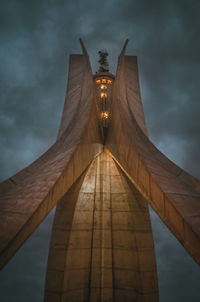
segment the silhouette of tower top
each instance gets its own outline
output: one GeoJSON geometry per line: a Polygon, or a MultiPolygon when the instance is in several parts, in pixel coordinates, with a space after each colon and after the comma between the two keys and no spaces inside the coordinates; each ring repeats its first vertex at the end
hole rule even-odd
{"type": "Polygon", "coordinates": [[[159,216],[198,264],[200,263],[200,182],[168,159],[149,140],[145,121],[139,85],[137,57],[125,55],[128,40],[126,41],[119,57],[116,75],[112,75],[106,68],[93,75],[91,69],[88,53],[80,38],[83,54],[70,56],[67,90],[63,113],[57,139],[50,149],[33,163],[0,185],[0,268],[5,265],[52,209],[56,204],[56,209],[51,238],[45,288],[45,301],[74,301],[78,302],[89,301],[128,301],[153,302],[158,301],[158,291],[155,254],[148,206],[148,202],[159,216]]]}

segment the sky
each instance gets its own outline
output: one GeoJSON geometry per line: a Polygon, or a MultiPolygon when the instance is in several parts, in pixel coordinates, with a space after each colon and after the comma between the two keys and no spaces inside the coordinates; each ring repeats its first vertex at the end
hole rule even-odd
{"type": "MultiPolygon", "coordinates": [[[[67,79],[69,54],[82,52],[77,38],[82,37],[88,50],[94,74],[97,69],[97,51],[105,48],[109,54],[110,72],[115,73],[118,56],[125,40],[130,39],[126,54],[138,56],[139,72],[141,92],[149,135],[154,144],[170,159],[196,177],[200,179],[200,89],[200,41],[199,37],[200,27],[200,1],[196,0],[156,0],[103,0],[99,1],[93,0],[33,0],[0,0],[0,181],[6,179],[32,162],[44,152],[55,142],[64,103],[67,79]]],[[[0,273],[0,302],[21,301],[42,302],[49,241],[53,216],[53,211],[0,273]]],[[[151,209],[151,214],[159,280],[160,302],[200,302],[199,282],[200,278],[200,268],[193,260],[151,209]]]]}

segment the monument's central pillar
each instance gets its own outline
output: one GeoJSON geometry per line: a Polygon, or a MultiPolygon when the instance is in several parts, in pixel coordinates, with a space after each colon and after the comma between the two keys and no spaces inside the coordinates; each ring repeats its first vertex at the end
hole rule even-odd
{"type": "Polygon", "coordinates": [[[108,153],[102,152],[92,163],[85,173],[58,204],[53,227],[47,274],[46,291],[46,301],[74,301],[78,302],[89,301],[158,301],[156,269],[150,220],[147,204],[139,192],[133,187],[108,153]]]}

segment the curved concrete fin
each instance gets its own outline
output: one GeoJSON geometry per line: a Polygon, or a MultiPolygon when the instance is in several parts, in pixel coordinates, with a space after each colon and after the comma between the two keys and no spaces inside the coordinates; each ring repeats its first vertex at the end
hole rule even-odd
{"type": "Polygon", "coordinates": [[[90,302],[99,301],[105,302],[110,301],[158,301],[158,289],[154,248],[148,205],[142,196],[128,180],[121,170],[117,168],[112,158],[105,151],[95,159],[85,173],[59,202],[56,210],[52,232],[47,270],[45,292],[45,302],[56,301],[74,301],[79,302],[86,301],[90,302]]]}
{"type": "Polygon", "coordinates": [[[127,105],[131,113],[146,136],[148,137],[148,133],[145,120],[143,107],[141,97],[139,80],[138,69],[137,57],[135,56],[125,56],[124,59],[124,78],[126,86],[126,93],[127,105]]]}
{"type": "Polygon", "coordinates": [[[66,96],[59,130],[58,134],[58,138],[60,138],[67,128],[69,130],[74,124],[76,120],[79,113],[79,105],[81,99],[81,95],[87,93],[87,86],[83,85],[86,75],[88,79],[91,86],[92,85],[91,81],[92,77],[92,71],[88,55],[85,47],[83,43],[82,39],[80,39],[81,47],[82,45],[83,55],[70,55],[69,66],[68,79],[66,96]],[[86,69],[88,72],[88,74],[85,73],[86,69]]]}
{"type": "Polygon", "coordinates": [[[65,101],[59,130],[58,135],[58,139],[62,136],[66,129],[70,129],[73,125],[77,115],[79,111],[79,106],[81,98],[83,87],[82,85],[84,73],[83,70],[84,70],[83,66],[85,63],[85,59],[83,55],[70,55],[69,64],[69,68],[67,85],[67,89],[65,101]]]}
{"type": "Polygon", "coordinates": [[[129,67],[130,62],[129,57],[124,57],[119,62],[116,78],[115,96],[113,101],[112,116],[112,121],[110,125],[106,143],[106,147],[110,150],[114,158],[128,175],[132,182],[151,205],[160,217],[195,260],[200,264],[200,188],[199,181],[195,179],[172,162],[159,151],[150,141],[144,131],[143,118],[140,107],[131,106],[140,99],[139,90],[131,89],[130,83],[133,83],[129,80],[134,74],[132,68],[129,67]]]}
{"type": "Polygon", "coordinates": [[[127,45],[129,41],[130,40],[126,39],[121,52],[120,55],[120,56],[124,56],[126,51],[127,45]]]}
{"type": "Polygon", "coordinates": [[[101,140],[96,109],[93,99],[93,78],[88,58],[79,55],[71,57],[71,63],[69,75],[70,80],[67,93],[67,102],[61,125],[59,137],[56,142],[51,148],[32,164],[0,185],[0,268],[4,266],[12,256],[30,235],[67,191],[94,158],[102,149],[101,140]]]}
{"type": "Polygon", "coordinates": [[[86,48],[82,39],[80,37],[79,39],[83,53],[84,55],[88,56],[88,54],[86,48]]]}

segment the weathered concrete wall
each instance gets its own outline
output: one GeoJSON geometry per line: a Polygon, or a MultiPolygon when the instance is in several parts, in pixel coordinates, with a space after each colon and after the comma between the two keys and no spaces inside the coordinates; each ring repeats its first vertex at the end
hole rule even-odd
{"type": "Polygon", "coordinates": [[[6,263],[51,210],[71,186],[93,159],[96,155],[100,153],[102,148],[95,105],[93,99],[93,78],[88,57],[86,53],[83,55],[72,55],[70,58],[70,68],[66,102],[58,138],[55,144],[35,162],[0,185],[0,268],[6,263]]]}
{"type": "Polygon", "coordinates": [[[198,263],[200,263],[200,182],[175,165],[160,152],[148,139],[141,111],[139,88],[134,88],[137,74],[137,67],[135,57],[125,57],[122,51],[119,61],[115,84],[112,113],[112,121],[110,126],[106,145],[112,154],[115,160],[117,161],[146,199],[187,250],[198,263]],[[131,78],[135,79],[132,82],[131,78]]]}
{"type": "Polygon", "coordinates": [[[52,233],[46,279],[45,302],[74,301],[78,302],[109,301],[125,301],[158,302],[158,291],[154,247],[148,205],[142,196],[116,165],[110,155],[104,152],[95,159],[87,171],[61,200],[57,206],[52,233]]]}

